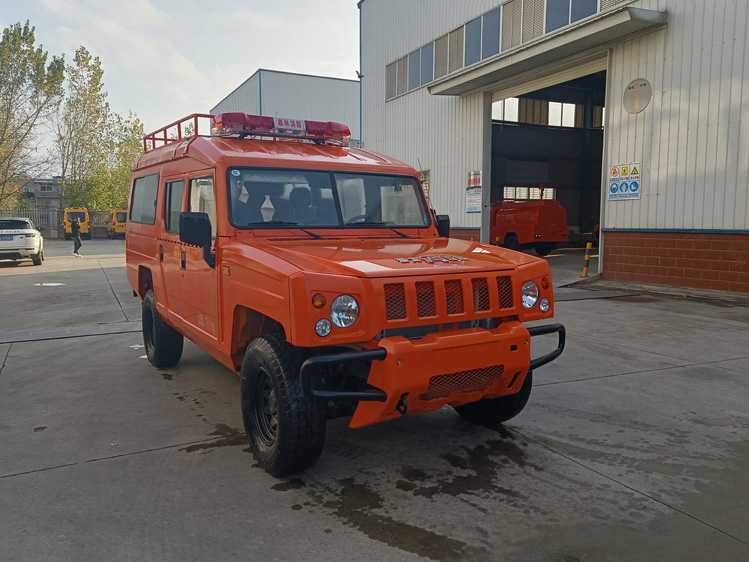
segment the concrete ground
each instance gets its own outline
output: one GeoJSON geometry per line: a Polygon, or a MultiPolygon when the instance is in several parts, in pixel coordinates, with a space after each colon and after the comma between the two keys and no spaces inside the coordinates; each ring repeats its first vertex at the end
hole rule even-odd
{"type": "MultiPolygon", "coordinates": [[[[571,250],[549,255],[556,287],[556,319],[567,326],[567,347],[561,358],[534,373],[534,389],[526,410],[495,432],[463,421],[450,408],[351,431],[343,419],[329,422],[326,446],[318,465],[293,479],[277,480],[256,467],[241,430],[238,378],[190,343],[177,367],[158,371],[145,360],[140,331],[140,307],[125,278],[123,241],[84,241],[83,258],[71,257],[72,242],[48,241],[44,265],[0,263],[0,560],[5,562],[84,561],[326,560],[567,562],[594,561],[749,561],[749,303],[680,295],[679,299],[634,286],[579,285],[583,251],[571,250]]],[[[554,341],[536,344],[538,355],[554,341]]]]}

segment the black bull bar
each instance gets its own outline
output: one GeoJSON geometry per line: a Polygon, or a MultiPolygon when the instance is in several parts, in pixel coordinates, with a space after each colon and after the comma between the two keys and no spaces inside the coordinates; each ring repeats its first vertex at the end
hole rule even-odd
{"type": "MultiPolygon", "coordinates": [[[[325,390],[315,388],[313,384],[314,377],[319,368],[343,363],[359,361],[380,361],[386,359],[387,353],[385,349],[380,348],[372,350],[353,351],[330,355],[324,355],[308,358],[302,365],[300,371],[300,381],[304,393],[309,396],[330,401],[378,401],[383,402],[387,400],[387,395],[385,391],[368,385],[366,389],[357,391],[343,390],[325,390]]],[[[538,358],[531,360],[528,371],[532,371],[551,362],[561,355],[565,347],[566,333],[564,326],[559,323],[546,325],[527,327],[530,337],[558,333],[558,341],[556,349],[538,358]]]]}

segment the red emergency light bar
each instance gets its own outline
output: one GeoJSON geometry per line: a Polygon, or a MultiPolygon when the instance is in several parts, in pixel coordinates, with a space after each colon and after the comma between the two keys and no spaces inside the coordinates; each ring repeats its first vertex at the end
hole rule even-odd
{"type": "Polygon", "coordinates": [[[256,136],[290,138],[312,141],[319,144],[327,144],[339,146],[347,145],[351,137],[350,129],[345,125],[334,122],[325,122],[252,115],[244,113],[233,112],[214,115],[211,131],[211,135],[224,137],[233,136],[256,136]]]}

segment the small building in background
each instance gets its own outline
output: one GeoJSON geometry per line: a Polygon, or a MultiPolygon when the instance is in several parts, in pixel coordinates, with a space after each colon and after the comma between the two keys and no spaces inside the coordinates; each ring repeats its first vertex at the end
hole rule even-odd
{"type": "Polygon", "coordinates": [[[348,126],[351,132],[351,146],[358,146],[360,138],[360,80],[352,80],[260,69],[211,109],[212,114],[231,112],[238,112],[275,117],[285,117],[298,119],[339,122],[348,126]]]}

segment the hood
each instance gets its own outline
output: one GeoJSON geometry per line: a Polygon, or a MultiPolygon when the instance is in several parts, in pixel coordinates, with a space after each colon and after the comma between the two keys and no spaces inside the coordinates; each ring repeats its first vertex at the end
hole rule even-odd
{"type": "Polygon", "coordinates": [[[361,277],[389,277],[511,270],[522,264],[539,261],[539,258],[493,246],[457,239],[434,238],[426,239],[357,239],[273,241],[248,243],[238,242],[242,246],[251,246],[256,257],[258,252],[263,252],[289,263],[304,271],[327,274],[351,275],[361,277]]]}

